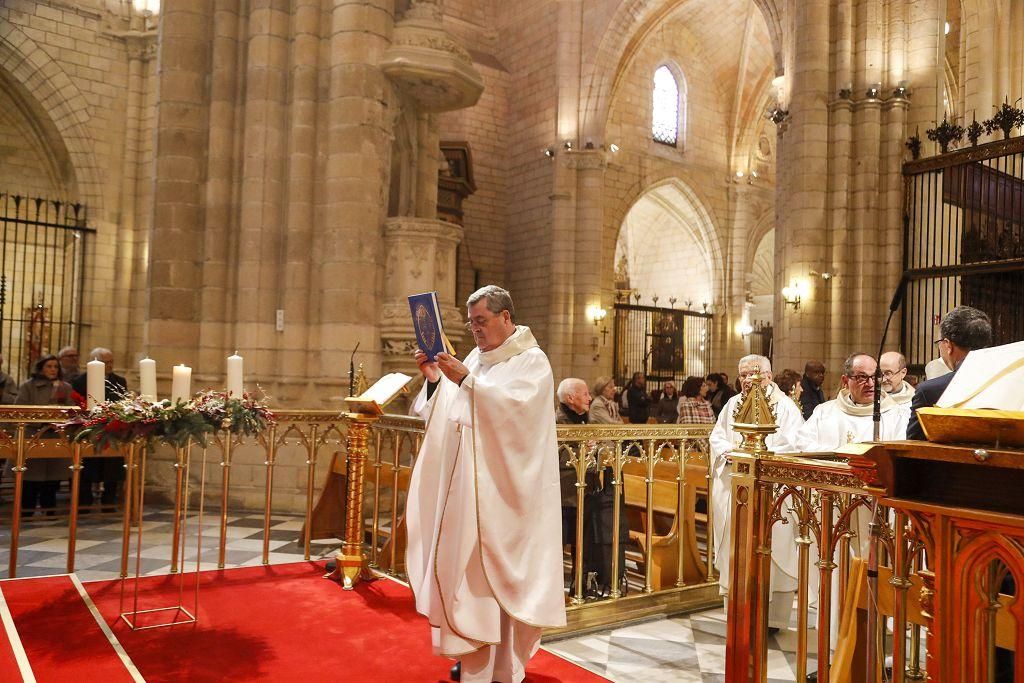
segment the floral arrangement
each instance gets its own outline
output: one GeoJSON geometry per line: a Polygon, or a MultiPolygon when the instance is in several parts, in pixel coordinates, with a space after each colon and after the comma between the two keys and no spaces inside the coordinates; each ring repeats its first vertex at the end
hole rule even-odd
{"type": "Polygon", "coordinates": [[[274,416],[265,403],[247,394],[239,398],[232,398],[224,391],[209,390],[200,393],[188,402],[179,401],[173,404],[168,400],[153,402],[130,393],[119,399],[104,402],[61,425],[72,441],[91,443],[100,448],[120,446],[136,440],[159,442],[175,447],[185,447],[191,440],[205,448],[209,436],[222,428],[232,433],[251,436],[261,432],[274,422],[274,416]]]}

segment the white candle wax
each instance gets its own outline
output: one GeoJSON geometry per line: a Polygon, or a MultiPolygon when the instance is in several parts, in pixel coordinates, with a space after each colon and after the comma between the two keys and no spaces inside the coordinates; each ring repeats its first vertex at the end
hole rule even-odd
{"type": "Polygon", "coordinates": [[[171,399],[172,404],[176,404],[179,402],[187,402],[191,396],[190,386],[192,369],[182,364],[173,367],[171,399]]]}
{"type": "Polygon", "coordinates": [[[156,365],[156,361],[147,357],[139,361],[140,389],[140,397],[150,401],[156,401],[157,395],[156,365]]]}
{"type": "Polygon", "coordinates": [[[91,409],[96,405],[105,401],[105,365],[102,361],[96,360],[92,360],[87,363],[87,407],[91,409]]]}
{"type": "Polygon", "coordinates": [[[243,381],[243,358],[237,354],[227,357],[227,372],[226,389],[231,397],[241,399],[244,390],[243,381]]]}

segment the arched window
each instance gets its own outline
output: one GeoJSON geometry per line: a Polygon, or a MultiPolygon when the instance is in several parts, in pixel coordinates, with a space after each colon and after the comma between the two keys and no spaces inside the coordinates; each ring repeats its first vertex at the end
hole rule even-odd
{"type": "Polygon", "coordinates": [[[668,66],[662,65],[655,71],[653,81],[653,102],[652,135],[654,141],[668,145],[676,146],[678,142],[681,121],[680,110],[682,99],[680,95],[680,88],[676,78],[668,66]]]}

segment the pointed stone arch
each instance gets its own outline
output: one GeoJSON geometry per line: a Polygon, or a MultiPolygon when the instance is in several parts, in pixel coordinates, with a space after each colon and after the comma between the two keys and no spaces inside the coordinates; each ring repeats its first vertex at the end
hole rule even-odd
{"type": "MultiPolygon", "coordinates": [[[[698,251],[705,257],[710,284],[710,298],[712,302],[719,300],[725,292],[724,267],[724,257],[715,219],[707,204],[685,180],[676,176],[670,176],[631,193],[627,201],[623,202],[624,210],[616,211],[610,233],[611,243],[617,247],[631,212],[644,203],[651,202],[669,219],[677,222],[680,234],[690,237],[698,244],[698,251]]],[[[610,272],[616,266],[614,255],[610,263],[605,265],[610,272]]]]}
{"type": "Polygon", "coordinates": [[[45,115],[57,131],[70,159],[74,176],[72,188],[78,194],[77,199],[87,204],[92,215],[102,215],[103,200],[99,172],[93,153],[91,137],[85,126],[91,117],[91,108],[85,97],[65,71],[50,56],[45,50],[18,28],[5,20],[0,20],[0,69],[10,75],[11,79],[28,93],[36,108],[37,115],[45,115]]]}

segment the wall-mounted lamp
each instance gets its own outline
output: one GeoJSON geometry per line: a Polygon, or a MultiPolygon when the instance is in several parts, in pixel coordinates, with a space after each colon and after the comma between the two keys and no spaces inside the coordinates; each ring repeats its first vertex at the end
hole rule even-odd
{"type": "Polygon", "coordinates": [[[743,340],[753,332],[753,328],[750,324],[746,319],[741,319],[739,323],[737,323],[736,328],[737,334],[738,332],[743,340]]]}
{"type": "Polygon", "coordinates": [[[776,124],[779,124],[786,120],[789,115],[789,111],[777,107],[766,111],[766,117],[776,124]]]}
{"type": "Polygon", "coordinates": [[[607,315],[607,310],[597,305],[589,305],[586,310],[587,318],[595,325],[595,334],[592,338],[592,349],[595,353],[593,359],[596,363],[599,358],[598,345],[599,340],[597,334],[599,333],[602,337],[600,343],[601,347],[605,345],[608,332],[607,328],[601,325],[607,315]],[[602,328],[598,331],[599,326],[602,328]]]}
{"type": "Polygon", "coordinates": [[[902,98],[908,98],[908,90],[909,82],[905,80],[901,80],[893,91],[893,97],[902,98]]]}
{"type": "Polygon", "coordinates": [[[544,156],[548,157],[549,158],[554,158],[555,154],[555,150],[553,148],[549,147],[543,151],[544,156]]]}
{"type": "Polygon", "coordinates": [[[792,305],[795,310],[799,310],[803,295],[803,288],[796,280],[792,280],[790,285],[783,288],[782,291],[783,300],[786,305],[792,305]]]}
{"type": "Polygon", "coordinates": [[[866,97],[870,99],[877,99],[879,95],[882,83],[879,82],[871,84],[871,85],[866,92],[866,97]]]}
{"type": "Polygon", "coordinates": [[[852,95],[852,91],[853,83],[847,82],[839,89],[838,94],[839,99],[846,100],[851,99],[852,95]]]}
{"type": "Polygon", "coordinates": [[[617,144],[613,143],[611,144],[610,144],[609,148],[612,153],[617,153],[620,149],[620,148],[617,144]]]}
{"type": "Polygon", "coordinates": [[[572,141],[571,140],[568,140],[564,141],[563,146],[566,151],[572,151],[574,146],[572,141]]]}

